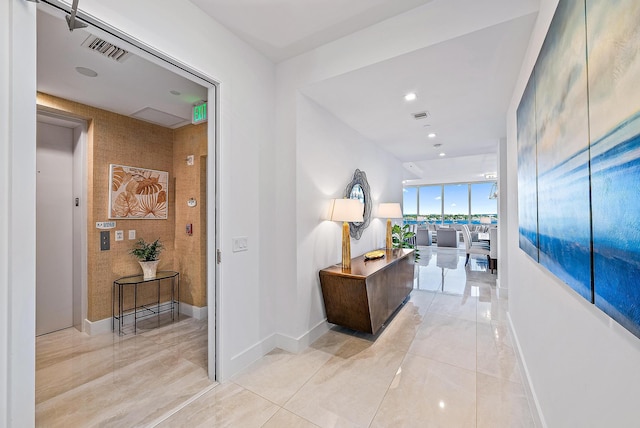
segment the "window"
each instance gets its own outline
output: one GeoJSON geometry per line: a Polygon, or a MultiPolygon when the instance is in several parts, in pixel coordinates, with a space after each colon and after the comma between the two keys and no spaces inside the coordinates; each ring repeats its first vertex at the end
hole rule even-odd
{"type": "Polygon", "coordinates": [[[403,214],[405,222],[408,221],[415,221],[417,217],[418,209],[418,204],[417,195],[418,187],[405,187],[403,190],[403,214]]]}
{"type": "Polygon", "coordinates": [[[471,184],[471,224],[481,224],[482,217],[491,219],[491,223],[495,224],[497,221],[497,199],[488,199],[494,185],[494,183],[478,183],[474,184],[471,184]]]}
{"type": "Polygon", "coordinates": [[[489,199],[490,195],[495,191],[495,182],[446,184],[422,186],[408,186],[403,189],[403,212],[406,223],[424,222],[449,224],[454,223],[463,223],[480,224],[489,220],[493,224],[497,224],[497,199],[489,199]]]}
{"type": "Polygon", "coordinates": [[[424,218],[423,220],[432,223],[442,223],[442,185],[436,186],[425,186],[419,188],[419,216],[424,218]]]}
{"type": "Polygon", "coordinates": [[[444,201],[443,206],[444,224],[461,223],[468,223],[469,213],[469,184],[453,184],[444,186],[444,201]]]}

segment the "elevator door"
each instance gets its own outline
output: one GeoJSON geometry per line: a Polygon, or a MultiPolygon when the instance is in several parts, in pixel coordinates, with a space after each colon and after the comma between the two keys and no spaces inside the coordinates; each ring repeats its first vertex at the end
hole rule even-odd
{"type": "Polygon", "coordinates": [[[73,165],[73,130],[69,128],[38,122],[36,162],[37,171],[36,186],[36,336],[73,326],[73,165]]]}

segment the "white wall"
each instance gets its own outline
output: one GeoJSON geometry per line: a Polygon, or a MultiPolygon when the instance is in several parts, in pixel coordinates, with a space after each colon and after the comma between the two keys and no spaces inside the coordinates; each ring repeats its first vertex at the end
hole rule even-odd
{"type": "Polygon", "coordinates": [[[0,427],[28,427],[34,425],[35,400],[35,196],[36,108],[35,102],[36,72],[35,5],[21,0],[0,1],[0,182],[0,380],[0,427]]]}
{"type": "MultiPolygon", "coordinates": [[[[324,308],[318,274],[319,270],[341,261],[342,224],[325,221],[330,199],[343,197],[346,186],[352,179],[356,168],[366,173],[371,192],[373,216],[379,202],[402,202],[402,164],[303,94],[297,96],[296,193],[296,281],[285,285],[279,304],[289,309],[282,314],[279,345],[292,350],[304,349],[319,334],[326,330],[324,308]]],[[[370,225],[364,230],[360,240],[351,239],[351,253],[353,257],[384,246],[386,222],[372,216],[370,225]]]]}
{"type": "Polygon", "coordinates": [[[509,268],[508,272],[510,319],[543,421],[550,427],[627,427],[638,426],[638,411],[637,398],[640,394],[640,340],[634,336],[526,256],[518,247],[517,204],[517,184],[516,109],[536,59],[557,4],[559,0],[541,0],[540,13],[508,114],[507,171],[509,186],[502,201],[507,203],[509,268]]]}

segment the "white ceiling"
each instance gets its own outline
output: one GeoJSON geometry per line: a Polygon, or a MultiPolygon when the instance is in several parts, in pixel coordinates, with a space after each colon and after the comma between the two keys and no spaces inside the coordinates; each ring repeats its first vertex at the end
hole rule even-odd
{"type": "MultiPolygon", "coordinates": [[[[491,26],[348,73],[304,87],[302,92],[341,120],[405,163],[406,170],[418,172],[408,176],[432,180],[434,173],[464,165],[467,175],[481,176],[484,172],[496,172],[495,157],[499,140],[506,135],[505,115],[536,16],[532,13],[491,26]],[[415,120],[411,114],[426,110],[431,114],[427,119],[415,120]],[[418,94],[417,101],[405,102],[402,95],[411,91],[418,94]],[[429,131],[438,134],[434,140],[426,137],[429,131]],[[465,156],[465,162],[447,162],[465,156]],[[452,167],[437,168],[435,162],[452,167]],[[447,153],[443,159],[437,155],[441,152],[447,153]]],[[[193,104],[206,99],[208,89],[134,55],[120,64],[80,46],[89,34],[83,30],[68,31],[64,17],[41,3],[38,14],[38,90],[125,115],[131,115],[148,107],[182,119],[176,124],[164,126],[177,127],[189,123],[193,104]],[[98,71],[98,77],[92,79],[75,72],[77,65],[98,71]],[[180,91],[180,96],[169,94],[171,90],[180,91]]],[[[428,7],[447,0],[189,0],[275,62],[306,51],[417,7],[428,7]]],[[[512,0],[530,4],[535,0],[512,0]]]]}
{"type": "Polygon", "coordinates": [[[404,162],[415,162],[420,168],[420,162],[438,159],[441,152],[451,157],[496,153],[499,139],[506,135],[506,112],[534,22],[535,13],[474,32],[367,67],[323,81],[303,89],[304,93],[353,128],[404,162]],[[430,116],[425,119],[414,120],[413,113],[428,111],[430,116]],[[409,92],[417,93],[417,100],[408,102],[402,97],[409,92]],[[431,132],[436,133],[436,138],[426,137],[431,132]],[[433,144],[442,144],[434,149],[433,144]]]}
{"type": "Polygon", "coordinates": [[[205,12],[275,62],[281,61],[317,47],[429,2],[433,0],[190,0],[205,12]]]}
{"type": "Polygon", "coordinates": [[[175,128],[191,123],[192,106],[207,99],[207,88],[175,74],[134,54],[120,63],[80,45],[91,35],[88,31],[77,29],[70,33],[63,15],[48,6],[39,6],[37,16],[37,87],[39,91],[128,116],[138,112],[155,113],[146,120],[171,128],[175,128]],[[98,77],[88,77],[78,73],[75,67],[86,67],[98,73],[98,77]],[[171,95],[170,90],[178,91],[180,95],[171,95]]]}

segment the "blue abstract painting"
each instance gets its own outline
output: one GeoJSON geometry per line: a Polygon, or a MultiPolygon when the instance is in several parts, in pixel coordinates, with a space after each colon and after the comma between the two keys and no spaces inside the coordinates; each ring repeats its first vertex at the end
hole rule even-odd
{"type": "Polygon", "coordinates": [[[518,175],[520,247],[534,259],[537,250],[538,262],[636,336],[640,337],[640,186],[640,44],[640,0],[560,0],[529,82],[517,111],[518,153],[518,175]]]}
{"type": "Polygon", "coordinates": [[[585,4],[581,1],[560,1],[535,66],[537,150],[538,174],[538,235],[540,263],[587,300],[592,301],[591,264],[590,188],[589,179],[589,135],[585,19],[585,4]]]}
{"type": "Polygon", "coordinates": [[[587,0],[587,32],[589,75],[589,104],[590,126],[593,236],[594,278],[595,305],[640,338],[640,3],[636,0],[587,0]]]}
{"type": "Polygon", "coordinates": [[[537,170],[535,104],[535,87],[534,74],[532,74],[517,110],[517,137],[518,159],[518,207],[519,229],[519,247],[527,254],[537,262],[539,260],[538,247],[537,191],[537,170]]]}

